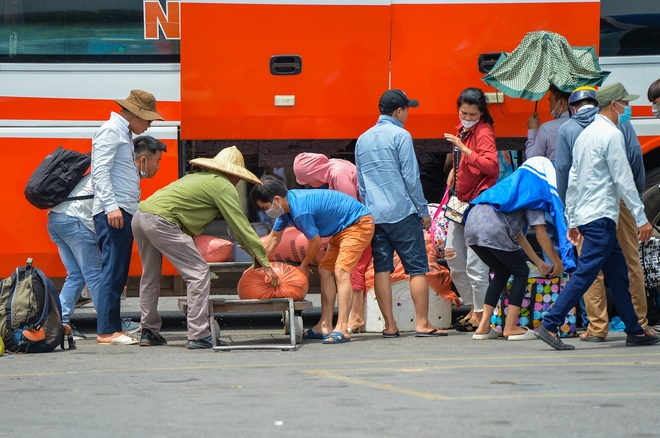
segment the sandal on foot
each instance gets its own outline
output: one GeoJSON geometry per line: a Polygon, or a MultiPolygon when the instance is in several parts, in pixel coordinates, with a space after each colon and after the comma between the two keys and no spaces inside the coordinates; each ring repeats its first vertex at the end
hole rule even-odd
{"type": "Polygon", "coordinates": [[[438,337],[447,336],[449,335],[445,332],[437,328],[435,328],[428,332],[418,332],[416,331],[414,336],[417,337],[438,337]]]}
{"type": "Polygon", "coordinates": [[[303,339],[323,339],[327,336],[320,333],[315,333],[312,329],[311,327],[303,332],[303,339]]]}
{"type": "Polygon", "coordinates": [[[335,344],[349,342],[351,341],[351,338],[347,338],[343,333],[337,331],[333,331],[323,339],[322,343],[325,344],[335,344]]]}
{"type": "Polygon", "coordinates": [[[398,330],[396,333],[388,333],[382,332],[383,339],[384,338],[396,338],[400,336],[400,334],[398,330]]]}

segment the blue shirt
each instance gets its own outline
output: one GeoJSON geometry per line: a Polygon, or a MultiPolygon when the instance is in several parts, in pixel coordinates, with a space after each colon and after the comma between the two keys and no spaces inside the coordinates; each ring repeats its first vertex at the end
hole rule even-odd
{"type": "Polygon", "coordinates": [[[371,214],[366,207],[350,196],[334,190],[311,189],[309,190],[289,190],[287,196],[290,212],[279,217],[274,223],[273,230],[277,232],[285,229],[288,225],[292,225],[304,234],[307,239],[312,239],[318,235],[323,238],[333,236],[359,221],[362,217],[371,214]]]}
{"type": "Polygon", "coordinates": [[[420,218],[429,217],[428,205],[422,190],[418,164],[416,159],[411,135],[403,128],[403,124],[391,116],[381,115],[376,125],[365,132],[357,140],[355,152],[359,192],[361,198],[373,216],[375,223],[397,223],[412,214],[417,214],[420,218]]]}

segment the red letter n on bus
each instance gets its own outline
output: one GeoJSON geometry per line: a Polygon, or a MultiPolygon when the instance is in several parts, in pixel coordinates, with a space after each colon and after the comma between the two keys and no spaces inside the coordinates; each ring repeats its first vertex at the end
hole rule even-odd
{"type": "Polygon", "coordinates": [[[180,2],[176,1],[167,1],[167,13],[163,10],[159,1],[152,1],[144,0],[144,39],[158,39],[159,35],[158,29],[159,25],[166,39],[180,39],[180,2]]]}

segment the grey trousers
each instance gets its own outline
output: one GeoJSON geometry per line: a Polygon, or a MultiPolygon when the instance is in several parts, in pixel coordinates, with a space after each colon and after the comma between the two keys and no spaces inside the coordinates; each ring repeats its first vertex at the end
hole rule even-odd
{"type": "Polygon", "coordinates": [[[210,271],[207,264],[198,251],[192,238],[186,234],[176,225],[157,215],[142,212],[138,210],[133,218],[132,224],[133,232],[142,263],[142,275],[140,283],[140,295],[141,327],[159,334],[162,323],[157,310],[162,272],[162,255],[166,256],[177,270],[186,283],[188,308],[187,315],[188,339],[199,339],[211,336],[208,311],[208,301],[210,290],[210,271]]]}

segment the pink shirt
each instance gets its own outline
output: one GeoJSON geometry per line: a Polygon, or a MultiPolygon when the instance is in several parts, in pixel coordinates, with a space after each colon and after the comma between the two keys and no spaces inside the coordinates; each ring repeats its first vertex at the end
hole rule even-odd
{"type": "Polygon", "coordinates": [[[316,188],[328,184],[329,189],[338,191],[346,194],[360,201],[358,190],[357,174],[355,165],[348,161],[340,159],[328,159],[324,154],[306,153],[301,153],[295,158],[293,168],[298,184],[304,185],[307,184],[316,188]]]}

